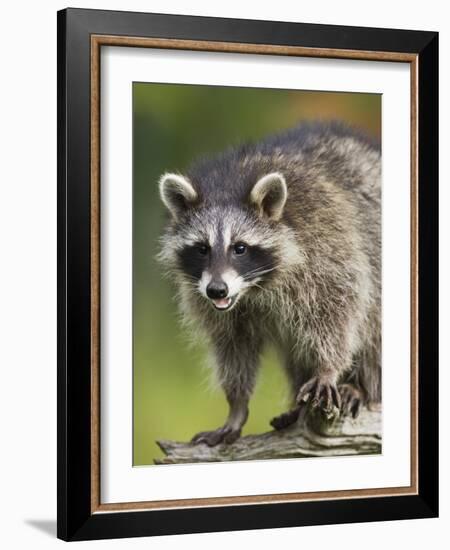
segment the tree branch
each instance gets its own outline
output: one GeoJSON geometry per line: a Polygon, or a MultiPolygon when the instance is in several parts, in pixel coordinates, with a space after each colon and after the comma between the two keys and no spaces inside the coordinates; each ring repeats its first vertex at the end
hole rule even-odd
{"type": "Polygon", "coordinates": [[[335,417],[329,420],[317,413],[312,414],[305,409],[296,423],[291,427],[278,431],[271,431],[263,434],[244,436],[231,445],[221,444],[215,447],[209,447],[205,444],[195,444],[164,440],[156,441],[165,454],[164,458],[155,460],[155,464],[165,464],[269,459],[377,454],[381,453],[381,405],[374,409],[362,409],[357,419],[349,417],[335,417]]]}

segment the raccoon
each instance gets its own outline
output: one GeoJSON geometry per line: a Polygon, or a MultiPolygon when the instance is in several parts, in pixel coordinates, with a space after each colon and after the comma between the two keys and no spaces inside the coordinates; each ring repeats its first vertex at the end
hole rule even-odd
{"type": "Polygon", "coordinates": [[[191,441],[212,446],[236,441],[247,419],[249,400],[255,385],[261,353],[267,345],[275,346],[288,378],[292,403],[291,408],[270,421],[274,429],[282,429],[297,421],[302,406],[320,410],[329,415],[339,409],[340,414],[357,416],[361,406],[381,401],[381,152],[380,145],[357,130],[338,123],[305,123],[256,143],[241,144],[215,156],[199,159],[185,174],[165,173],[159,180],[160,195],[171,216],[161,239],[159,257],[173,278],[178,289],[179,302],[184,319],[209,340],[217,377],[229,403],[229,413],[224,425],[215,430],[197,433],[191,441]]]}

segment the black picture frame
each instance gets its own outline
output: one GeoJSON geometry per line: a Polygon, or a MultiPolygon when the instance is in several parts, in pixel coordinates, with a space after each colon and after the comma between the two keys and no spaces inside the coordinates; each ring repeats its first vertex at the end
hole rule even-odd
{"type": "Polygon", "coordinates": [[[78,9],[67,9],[58,12],[58,364],[58,509],[57,536],[65,540],[79,540],[281,527],[437,517],[438,511],[438,33],[429,32],[292,23],[78,9]],[[351,51],[408,53],[417,56],[418,198],[418,455],[418,492],[413,495],[218,506],[93,513],[91,500],[93,479],[91,447],[91,353],[91,187],[91,102],[91,35],[107,35],[286,46],[351,51]]]}

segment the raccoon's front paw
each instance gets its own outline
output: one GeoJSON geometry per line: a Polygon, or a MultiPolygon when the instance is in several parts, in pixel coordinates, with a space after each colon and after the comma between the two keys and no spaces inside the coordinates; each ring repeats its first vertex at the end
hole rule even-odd
{"type": "Polygon", "coordinates": [[[223,442],[223,443],[230,444],[236,441],[240,437],[241,433],[241,429],[234,429],[231,427],[226,425],[224,426],[212,431],[207,431],[201,432],[197,434],[192,438],[191,442],[195,444],[205,443],[211,447],[215,446],[223,442]]]}
{"type": "Polygon", "coordinates": [[[337,388],[335,376],[331,374],[321,374],[312,378],[301,387],[296,399],[297,403],[300,405],[307,402],[311,403],[312,408],[320,408],[328,415],[332,414],[334,404],[339,410],[341,407],[341,397],[337,388]]]}
{"type": "Polygon", "coordinates": [[[341,411],[344,416],[347,416],[351,415],[354,419],[358,416],[362,405],[364,401],[363,395],[361,391],[351,384],[342,384],[338,387],[341,398],[342,404],[342,411],[341,411]]]}

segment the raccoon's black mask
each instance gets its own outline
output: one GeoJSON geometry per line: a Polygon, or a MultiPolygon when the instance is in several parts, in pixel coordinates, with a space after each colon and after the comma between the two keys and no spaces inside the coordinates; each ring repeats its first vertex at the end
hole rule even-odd
{"type": "Polygon", "coordinates": [[[223,199],[215,203],[214,197],[203,200],[187,177],[175,174],[165,174],[160,181],[160,195],[172,217],[170,228],[164,238],[161,254],[178,272],[182,273],[195,290],[204,296],[218,310],[230,310],[249,288],[259,286],[274,273],[280,262],[280,235],[274,226],[281,219],[287,196],[287,187],[283,176],[278,173],[271,173],[258,179],[251,189],[246,201],[241,204],[227,204],[223,199]]]}

